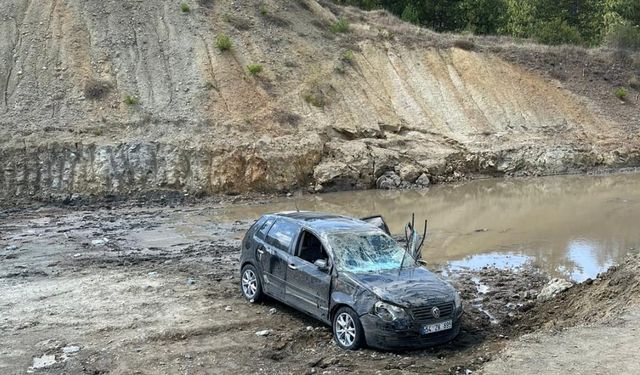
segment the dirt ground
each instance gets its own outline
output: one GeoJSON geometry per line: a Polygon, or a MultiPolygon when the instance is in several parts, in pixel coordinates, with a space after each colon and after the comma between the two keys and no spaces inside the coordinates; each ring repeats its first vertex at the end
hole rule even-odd
{"type": "MultiPolygon", "coordinates": [[[[224,222],[216,219],[216,208],[212,203],[187,206],[144,208],[134,206],[106,207],[89,210],[50,207],[0,211],[0,374],[42,373],[63,374],[205,374],[368,373],[395,374],[418,373],[474,373],[486,366],[500,366],[512,345],[523,345],[517,336],[536,328],[548,340],[559,340],[556,336],[547,337],[546,330],[575,324],[568,318],[555,321],[531,315],[547,317],[555,302],[543,304],[536,302],[535,296],[549,278],[532,268],[501,270],[488,268],[477,272],[462,270],[442,273],[462,292],[466,310],[461,333],[452,343],[427,350],[395,353],[367,349],[353,352],[342,351],[333,343],[330,328],[273,300],[255,306],[243,300],[238,287],[237,261],[240,238],[251,223],[244,221],[224,222]],[[267,337],[256,336],[260,330],[273,330],[267,337]]],[[[618,281],[618,285],[638,285],[635,273],[618,281]]],[[[614,287],[611,277],[595,282],[604,287],[614,287]]],[[[522,365],[537,363],[536,358],[524,357],[522,365]]],[[[624,293],[635,293],[638,289],[626,288],[624,293]]],[[[581,337],[567,332],[575,341],[581,337]]]]}

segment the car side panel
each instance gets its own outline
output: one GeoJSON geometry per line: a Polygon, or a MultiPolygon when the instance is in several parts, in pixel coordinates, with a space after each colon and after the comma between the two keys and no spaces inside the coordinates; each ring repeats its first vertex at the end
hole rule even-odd
{"type": "Polygon", "coordinates": [[[256,251],[262,274],[263,287],[266,293],[277,298],[284,298],[285,286],[285,281],[287,266],[289,258],[289,254],[263,241],[258,239],[260,243],[256,251]]]}
{"type": "Polygon", "coordinates": [[[329,307],[329,297],[331,281],[331,274],[321,271],[314,265],[295,256],[291,256],[288,266],[286,277],[286,299],[287,303],[306,312],[315,317],[322,319],[327,316],[329,307]]]}

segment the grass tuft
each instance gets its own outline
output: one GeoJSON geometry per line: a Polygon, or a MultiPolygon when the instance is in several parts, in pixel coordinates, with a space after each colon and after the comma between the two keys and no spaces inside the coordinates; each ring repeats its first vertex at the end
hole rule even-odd
{"type": "Polygon", "coordinates": [[[350,25],[348,21],[344,18],[340,18],[339,20],[330,26],[330,30],[334,33],[346,33],[350,31],[350,25]]]}
{"type": "Polygon", "coordinates": [[[620,87],[615,90],[615,94],[617,98],[623,101],[626,100],[626,99],[628,95],[628,91],[623,87],[620,87]]]}
{"type": "Polygon", "coordinates": [[[135,96],[126,95],[124,98],[124,103],[130,106],[133,106],[138,105],[141,103],[139,98],[135,96]]]}
{"type": "Polygon", "coordinates": [[[354,54],[352,50],[348,50],[343,53],[342,58],[343,61],[351,63],[352,62],[354,58],[354,54]]]}
{"type": "Polygon", "coordinates": [[[226,51],[230,50],[233,46],[233,44],[231,40],[228,36],[224,34],[221,34],[216,37],[216,41],[215,44],[216,48],[223,52],[226,51]]]}
{"type": "Polygon", "coordinates": [[[247,65],[247,67],[248,72],[252,75],[256,75],[262,72],[263,70],[263,66],[260,64],[251,64],[247,65]]]}
{"type": "Polygon", "coordinates": [[[190,7],[187,3],[183,2],[180,4],[180,8],[183,13],[189,13],[190,11],[190,7]]]}

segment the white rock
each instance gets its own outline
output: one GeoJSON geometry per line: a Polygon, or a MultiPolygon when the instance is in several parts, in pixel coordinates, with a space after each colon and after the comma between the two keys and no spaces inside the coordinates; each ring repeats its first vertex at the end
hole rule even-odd
{"type": "Polygon", "coordinates": [[[568,289],[574,285],[572,283],[564,279],[554,278],[542,289],[540,293],[536,298],[541,301],[545,301],[551,299],[560,293],[568,289]]]}
{"type": "Polygon", "coordinates": [[[75,353],[80,351],[80,347],[78,346],[71,345],[69,346],[63,347],[63,353],[68,354],[70,354],[75,353]]]}
{"type": "Polygon", "coordinates": [[[91,244],[95,246],[103,245],[109,242],[110,241],[106,238],[102,238],[104,239],[99,239],[93,240],[92,239],[91,244]]]}
{"type": "Polygon", "coordinates": [[[225,309],[225,311],[232,311],[232,310],[231,306],[226,306],[225,309]]]}
{"type": "Polygon", "coordinates": [[[267,336],[272,333],[272,330],[268,329],[266,330],[259,331],[255,333],[258,336],[267,336]]]}

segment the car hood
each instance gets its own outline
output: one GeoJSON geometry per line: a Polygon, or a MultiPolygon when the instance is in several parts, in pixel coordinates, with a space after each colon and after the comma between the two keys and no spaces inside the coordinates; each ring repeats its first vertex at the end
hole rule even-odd
{"type": "Polygon", "coordinates": [[[444,302],[453,301],[454,297],[455,289],[449,284],[430,271],[422,267],[414,267],[401,270],[386,271],[373,273],[350,273],[350,277],[356,282],[376,295],[381,299],[388,302],[405,307],[419,306],[444,302]]]}

